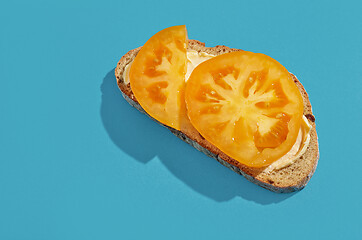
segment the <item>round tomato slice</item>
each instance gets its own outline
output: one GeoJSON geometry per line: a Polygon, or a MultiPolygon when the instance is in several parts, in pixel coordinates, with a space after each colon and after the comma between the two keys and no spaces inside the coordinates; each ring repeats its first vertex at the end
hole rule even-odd
{"type": "Polygon", "coordinates": [[[183,121],[188,121],[186,111],[184,96],[186,66],[187,60],[186,54],[187,40],[187,32],[185,26],[175,26],[163,30],[157,33],[148,40],[141,49],[132,63],[130,71],[130,80],[131,88],[137,100],[145,111],[151,116],[160,122],[175,129],[180,130],[183,121]]]}
{"type": "Polygon", "coordinates": [[[189,119],[200,134],[226,154],[243,164],[254,168],[267,166],[287,153],[296,141],[301,123],[303,110],[303,101],[300,93],[287,70],[275,60],[263,54],[241,51],[221,55],[206,61],[194,69],[186,85],[185,96],[189,119]]]}

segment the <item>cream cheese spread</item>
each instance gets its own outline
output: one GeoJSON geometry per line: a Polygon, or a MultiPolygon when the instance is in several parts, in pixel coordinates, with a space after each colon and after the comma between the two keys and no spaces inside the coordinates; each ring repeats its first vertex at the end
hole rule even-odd
{"type": "Polygon", "coordinates": [[[185,81],[187,82],[193,70],[200,64],[205,61],[214,57],[216,56],[206,53],[202,52],[198,52],[194,50],[190,50],[188,51],[187,52],[187,71],[185,77],[185,81]]]}
{"type": "Polygon", "coordinates": [[[304,115],[303,118],[302,122],[296,141],[290,151],[267,167],[264,171],[269,172],[281,169],[290,165],[297,159],[304,154],[309,144],[310,140],[310,131],[312,126],[309,124],[308,120],[304,115]]]}

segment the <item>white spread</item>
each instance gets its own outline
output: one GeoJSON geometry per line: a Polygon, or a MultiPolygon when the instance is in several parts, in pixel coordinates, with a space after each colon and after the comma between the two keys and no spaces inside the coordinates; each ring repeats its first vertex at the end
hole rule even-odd
{"type": "Polygon", "coordinates": [[[204,52],[199,52],[192,50],[188,50],[187,53],[187,71],[185,76],[185,80],[186,82],[189,78],[193,70],[200,64],[205,61],[214,57],[216,55],[212,55],[204,52]]]}
{"type": "Polygon", "coordinates": [[[131,82],[130,81],[129,75],[131,66],[133,62],[133,59],[132,61],[128,63],[125,67],[124,71],[123,72],[123,76],[124,82],[126,85],[131,82]]]}
{"type": "Polygon", "coordinates": [[[309,144],[310,140],[310,134],[311,126],[308,121],[308,120],[304,115],[303,118],[302,122],[296,141],[290,151],[279,159],[267,167],[264,171],[267,172],[271,172],[271,171],[280,169],[286,167],[290,165],[297,159],[304,154],[309,144]]]}
{"type": "MultiPolygon", "coordinates": [[[[305,116],[303,116],[303,120],[295,143],[289,152],[279,159],[267,167],[264,171],[269,172],[283,168],[289,166],[305,152],[309,144],[310,140],[310,132],[311,126],[305,116]]],[[[194,51],[195,50],[187,50],[187,70],[185,78],[186,82],[190,76],[192,72],[198,65],[207,60],[215,56],[207,53],[194,51]]],[[[133,61],[126,65],[123,73],[123,77],[125,84],[129,84],[129,74],[131,66],[133,61]]]]}

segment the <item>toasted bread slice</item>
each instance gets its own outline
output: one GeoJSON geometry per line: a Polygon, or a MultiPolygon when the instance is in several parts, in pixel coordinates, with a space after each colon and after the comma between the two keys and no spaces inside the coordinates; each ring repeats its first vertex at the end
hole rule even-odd
{"type": "MultiPolygon", "coordinates": [[[[303,189],[315,171],[319,157],[318,140],[315,125],[315,121],[308,95],[302,85],[292,73],[291,75],[303,98],[304,108],[304,115],[308,120],[312,127],[310,131],[310,142],[305,152],[289,166],[282,168],[278,170],[268,171],[264,168],[255,169],[245,166],[221,151],[205,139],[194,129],[187,132],[182,132],[166,126],[174,134],[200,151],[215,159],[223,165],[229,168],[235,172],[243,176],[250,181],[262,187],[275,192],[284,193],[297,191],[303,189]]],[[[123,74],[127,65],[135,58],[141,47],[131,50],[120,59],[115,70],[115,75],[117,79],[117,83],[121,91],[124,98],[133,106],[143,113],[147,114],[142,108],[133,94],[129,82],[127,85],[123,78],[123,74]]],[[[239,49],[235,49],[224,46],[209,47],[205,47],[205,44],[196,40],[189,40],[188,50],[194,50],[199,52],[203,52],[214,55],[218,55],[235,51],[242,51],[239,49]]]]}

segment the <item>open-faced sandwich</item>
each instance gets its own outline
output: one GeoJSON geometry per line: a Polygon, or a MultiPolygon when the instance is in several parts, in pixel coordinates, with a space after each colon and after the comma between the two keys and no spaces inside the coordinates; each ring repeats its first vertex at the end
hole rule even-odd
{"type": "Polygon", "coordinates": [[[165,126],[180,138],[232,170],[242,175],[254,183],[275,192],[291,192],[303,189],[315,171],[319,156],[315,119],[307,93],[297,78],[278,62],[272,58],[263,54],[235,49],[224,46],[206,47],[204,43],[188,39],[185,26],[175,26],[163,30],[155,34],[141,47],[131,50],[120,59],[115,70],[118,85],[124,97],[130,104],[165,126]]]}

